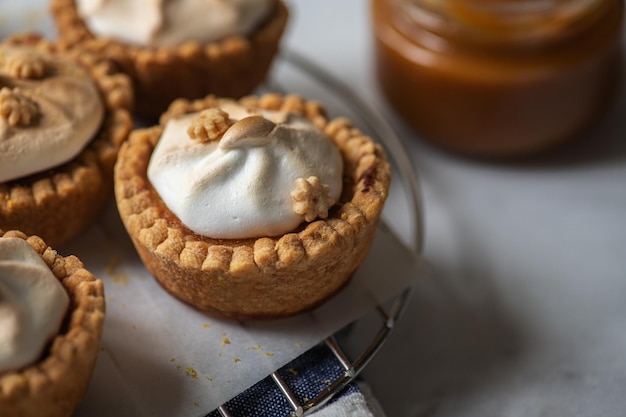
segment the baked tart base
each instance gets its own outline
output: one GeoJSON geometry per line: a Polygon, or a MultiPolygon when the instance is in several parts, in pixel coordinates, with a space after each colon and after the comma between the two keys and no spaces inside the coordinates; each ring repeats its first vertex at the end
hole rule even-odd
{"type": "Polygon", "coordinates": [[[280,318],[312,309],[328,299],[346,285],[366,256],[374,237],[390,182],[390,168],[382,147],[364,135],[345,118],[329,121],[320,105],[297,97],[268,94],[261,97],[244,97],[238,101],[246,107],[294,112],[304,115],[331,138],[339,148],[344,160],[343,194],[338,204],[331,210],[327,219],[301,225],[299,229],[281,236],[234,240],[214,239],[198,235],[186,228],[165,205],[147,178],[147,165],[165,124],[171,118],[215,106],[221,99],[210,96],[197,101],[177,100],[161,118],[160,125],[150,128],[135,130],[121,149],[115,171],[115,194],[120,216],[145,266],[168,292],[197,308],[227,318],[242,320],[280,318]]]}
{"type": "Polygon", "coordinates": [[[38,362],[20,370],[0,373],[0,416],[20,416],[69,417],[83,397],[91,378],[100,347],[100,343],[105,313],[105,304],[103,284],[84,268],[82,262],[74,256],[64,257],[60,256],[39,237],[27,235],[18,231],[4,231],[0,230],[0,236],[24,239],[39,253],[66,290],[70,298],[70,304],[65,321],[59,334],[52,340],[46,353],[38,362]]]}
{"type": "Polygon", "coordinates": [[[128,77],[118,72],[112,62],[94,55],[75,51],[62,52],[54,45],[35,35],[24,35],[10,38],[3,43],[9,46],[27,46],[61,54],[88,69],[103,99],[105,114],[100,130],[91,142],[81,153],[68,163],[46,171],[0,184],[0,228],[20,230],[29,235],[38,235],[55,248],[83,232],[99,215],[102,209],[112,196],[113,180],[113,167],[121,144],[132,130],[133,122],[130,110],[133,105],[132,87],[128,77]]]}
{"type": "Polygon", "coordinates": [[[52,0],[50,9],[58,31],[59,42],[67,47],[78,47],[110,57],[132,78],[136,97],[136,113],[139,117],[156,119],[177,98],[197,99],[209,94],[227,97],[240,97],[253,91],[264,79],[278,50],[280,41],[288,20],[288,9],[281,1],[277,1],[275,11],[268,20],[249,36],[232,36],[216,42],[202,43],[192,41],[173,47],[147,47],[128,44],[114,39],[98,37],[91,33],[80,16],[74,0],[52,0]]]}

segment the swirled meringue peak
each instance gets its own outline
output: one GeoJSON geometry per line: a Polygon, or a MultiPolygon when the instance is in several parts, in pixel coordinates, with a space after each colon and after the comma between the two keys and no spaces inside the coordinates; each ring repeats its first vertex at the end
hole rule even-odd
{"type": "Polygon", "coordinates": [[[327,217],[329,209],[341,196],[343,163],[341,153],[332,141],[303,116],[282,112],[264,111],[252,112],[233,101],[222,104],[219,109],[211,109],[170,120],[166,125],[152,155],[148,168],[148,178],[166,205],[186,227],[198,234],[217,239],[240,239],[279,235],[295,230],[302,222],[327,217]]]}
{"type": "Polygon", "coordinates": [[[37,361],[49,340],[58,332],[69,305],[68,294],[38,253],[24,239],[0,237],[0,373],[12,370],[18,370],[37,361]]]}

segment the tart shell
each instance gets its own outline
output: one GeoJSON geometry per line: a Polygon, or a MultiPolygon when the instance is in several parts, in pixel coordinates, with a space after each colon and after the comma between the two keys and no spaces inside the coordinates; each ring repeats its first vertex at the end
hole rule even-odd
{"type": "Polygon", "coordinates": [[[51,342],[48,350],[42,359],[36,363],[20,370],[0,373],[0,415],[16,417],[69,417],[83,397],[91,378],[100,347],[100,343],[105,313],[104,284],[85,269],[81,261],[74,256],[62,257],[39,237],[27,235],[20,231],[0,231],[0,236],[24,239],[37,251],[66,290],[70,298],[70,304],[64,324],[60,332],[51,342]]]}
{"type": "Polygon", "coordinates": [[[96,220],[105,205],[112,198],[113,180],[113,169],[121,143],[127,138],[133,126],[131,111],[133,104],[132,86],[128,77],[118,72],[111,61],[89,54],[76,51],[60,52],[56,46],[35,35],[12,36],[3,45],[16,46],[29,46],[50,52],[63,54],[88,70],[101,94],[105,109],[105,115],[100,129],[87,147],[73,159],[61,166],[22,178],[0,184],[0,228],[20,230],[30,235],[38,235],[54,247],[62,245],[81,233],[96,220]]]}
{"type": "Polygon", "coordinates": [[[79,13],[74,0],[52,0],[50,9],[56,25],[60,43],[70,48],[78,47],[104,55],[112,59],[132,78],[136,99],[136,113],[140,118],[156,119],[177,98],[197,99],[209,94],[227,97],[240,97],[249,93],[263,81],[279,48],[279,43],[288,21],[288,9],[281,1],[277,1],[273,15],[249,36],[231,36],[219,41],[204,43],[190,41],[176,46],[164,47],[132,45],[115,39],[98,37],[91,33],[79,13]]]}
{"type": "Polygon", "coordinates": [[[165,205],[147,178],[147,165],[165,124],[171,118],[218,105],[222,99],[211,96],[195,101],[179,100],[173,103],[155,127],[135,130],[121,149],[115,172],[115,194],[120,216],[145,266],[168,292],[199,309],[227,318],[243,320],[279,318],[309,310],[324,302],[346,285],[367,254],[373,240],[384,202],[387,198],[391,174],[383,149],[344,118],[329,121],[320,105],[294,96],[267,95],[259,97],[252,96],[241,98],[240,103],[249,108],[290,111],[305,115],[337,145],[344,159],[343,193],[339,203],[331,210],[327,219],[302,224],[298,230],[280,236],[236,240],[214,239],[196,234],[185,227],[165,205]]]}

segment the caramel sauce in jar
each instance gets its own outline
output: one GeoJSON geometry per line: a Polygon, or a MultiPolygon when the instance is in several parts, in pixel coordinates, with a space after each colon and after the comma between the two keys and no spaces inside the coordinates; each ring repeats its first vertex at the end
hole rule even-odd
{"type": "Polygon", "coordinates": [[[473,156],[488,157],[513,157],[536,153],[577,136],[599,119],[613,100],[620,81],[622,50],[623,0],[372,0],[372,15],[375,37],[376,70],[382,91],[397,114],[423,138],[450,150],[473,156]]]}

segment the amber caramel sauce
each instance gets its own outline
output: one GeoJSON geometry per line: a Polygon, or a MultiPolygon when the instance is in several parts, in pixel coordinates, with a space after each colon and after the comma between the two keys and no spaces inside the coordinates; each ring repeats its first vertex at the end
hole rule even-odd
{"type": "MultiPolygon", "coordinates": [[[[393,108],[420,137],[451,150],[482,157],[507,157],[525,155],[540,151],[576,136],[598,120],[612,101],[620,77],[623,0],[605,0],[602,14],[571,36],[520,49],[508,48],[506,43],[472,44],[461,37],[447,40],[442,47],[437,35],[417,27],[412,27],[394,0],[372,0],[372,13],[375,35],[376,69],[381,88],[393,108]]],[[[497,31],[497,24],[484,21],[495,17],[486,15],[477,16],[462,8],[463,2],[454,12],[478,26],[497,31]]]]}

